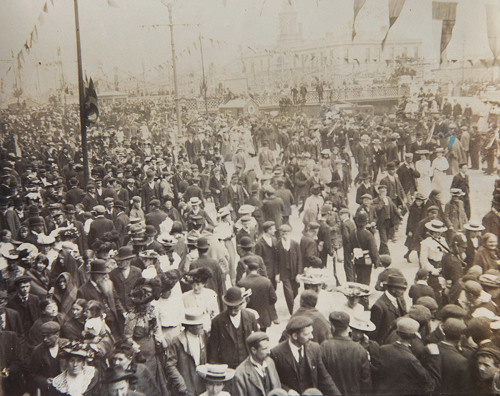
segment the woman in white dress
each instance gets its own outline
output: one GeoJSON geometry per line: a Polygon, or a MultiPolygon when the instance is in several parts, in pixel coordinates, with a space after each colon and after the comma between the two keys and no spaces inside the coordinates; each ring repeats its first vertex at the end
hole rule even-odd
{"type": "Polygon", "coordinates": [[[185,283],[191,285],[192,290],[185,292],[182,296],[185,309],[196,308],[202,311],[203,315],[203,328],[208,332],[210,331],[212,319],[220,312],[218,304],[217,294],[212,290],[205,287],[208,280],[212,275],[210,269],[203,267],[199,267],[187,273],[183,279],[185,283]]]}
{"type": "Polygon", "coordinates": [[[417,191],[421,193],[427,198],[432,189],[431,180],[432,171],[431,162],[428,158],[429,150],[419,150],[414,154],[420,155],[420,160],[416,161],[415,166],[416,170],[420,173],[420,177],[417,180],[417,191]]]}
{"type": "Polygon", "coordinates": [[[445,187],[447,182],[446,179],[446,172],[449,167],[448,160],[444,156],[444,148],[437,148],[435,152],[437,156],[432,163],[432,169],[433,177],[431,187],[436,190],[443,191],[447,189],[445,187]]]}

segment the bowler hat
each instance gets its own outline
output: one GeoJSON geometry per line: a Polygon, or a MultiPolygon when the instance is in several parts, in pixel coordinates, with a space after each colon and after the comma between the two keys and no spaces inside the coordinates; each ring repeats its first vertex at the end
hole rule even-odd
{"type": "Polygon", "coordinates": [[[118,200],[114,202],[114,207],[124,209],[126,209],[124,203],[120,200],[118,200]]]}
{"type": "Polygon", "coordinates": [[[39,216],[33,216],[35,217],[30,217],[28,220],[28,226],[30,227],[39,226],[43,226],[44,224],[43,218],[39,216]]]}
{"type": "Polygon", "coordinates": [[[100,259],[96,259],[90,263],[90,273],[101,274],[106,274],[110,271],[107,268],[106,262],[105,261],[100,259]]]}
{"type": "Polygon", "coordinates": [[[223,297],[223,302],[228,306],[237,306],[241,305],[244,301],[241,288],[235,287],[231,287],[227,290],[226,294],[223,297]]]}
{"type": "Polygon", "coordinates": [[[199,249],[208,249],[210,245],[210,244],[207,238],[203,237],[202,237],[197,240],[196,247],[199,249]]]}
{"type": "Polygon", "coordinates": [[[388,279],[384,284],[385,286],[392,287],[404,288],[405,290],[407,287],[407,282],[404,276],[399,275],[395,274],[397,275],[389,275],[388,279]]]}
{"type": "Polygon", "coordinates": [[[120,247],[118,251],[118,255],[114,257],[116,261],[120,261],[134,258],[136,256],[133,254],[133,250],[132,247],[128,246],[122,246],[124,247],[120,247]]]}
{"type": "Polygon", "coordinates": [[[240,241],[239,246],[243,248],[251,248],[255,245],[254,244],[250,238],[251,237],[243,236],[240,241]]]}

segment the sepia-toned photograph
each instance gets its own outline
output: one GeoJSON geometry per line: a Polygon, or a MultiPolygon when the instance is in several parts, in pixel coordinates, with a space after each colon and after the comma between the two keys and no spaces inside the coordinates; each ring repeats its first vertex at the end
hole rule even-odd
{"type": "Polygon", "coordinates": [[[0,396],[381,396],[500,395],[500,0],[0,0],[0,396]]]}

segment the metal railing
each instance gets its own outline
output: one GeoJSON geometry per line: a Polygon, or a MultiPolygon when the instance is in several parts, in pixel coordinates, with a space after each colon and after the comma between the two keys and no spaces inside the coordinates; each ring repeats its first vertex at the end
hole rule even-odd
{"type": "MultiPolygon", "coordinates": [[[[322,103],[331,103],[339,101],[362,100],[393,98],[398,98],[404,95],[409,95],[410,91],[409,87],[387,86],[372,86],[368,87],[352,87],[328,90],[324,90],[323,94],[322,103]]],[[[266,94],[254,98],[254,101],[260,106],[279,106],[280,101],[284,96],[281,94],[266,94]]],[[[205,104],[203,100],[199,99],[181,99],[181,105],[190,110],[195,110],[201,113],[205,111],[205,104]]],[[[216,111],[225,101],[221,98],[209,98],[207,101],[208,111],[216,111]]],[[[305,104],[319,104],[319,99],[318,92],[311,91],[306,93],[306,99],[305,104]]],[[[298,95],[298,100],[300,100],[300,95],[298,95]]]]}

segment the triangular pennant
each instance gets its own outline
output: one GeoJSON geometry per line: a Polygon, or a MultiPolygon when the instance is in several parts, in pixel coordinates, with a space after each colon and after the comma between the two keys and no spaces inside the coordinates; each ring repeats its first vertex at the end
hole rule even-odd
{"type": "Polygon", "coordinates": [[[386,40],[388,36],[388,34],[391,28],[394,24],[398,18],[400,14],[405,3],[405,0],[388,0],[389,2],[389,26],[387,31],[382,41],[382,50],[384,49],[386,40]]]}
{"type": "Polygon", "coordinates": [[[38,32],[37,27],[35,24],[33,31],[34,37],[36,41],[38,38],[38,32]]]}
{"type": "Polygon", "coordinates": [[[43,12],[48,13],[48,6],[46,1],[43,8],[43,12]]]}
{"type": "Polygon", "coordinates": [[[354,5],[353,3],[354,11],[353,21],[352,28],[352,39],[353,41],[357,33],[356,34],[355,25],[356,19],[359,12],[364,5],[366,1],[367,0],[354,0],[354,5]]]}

